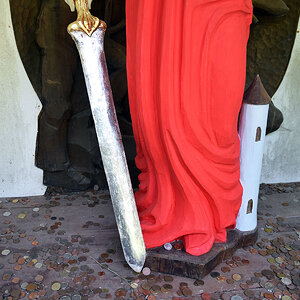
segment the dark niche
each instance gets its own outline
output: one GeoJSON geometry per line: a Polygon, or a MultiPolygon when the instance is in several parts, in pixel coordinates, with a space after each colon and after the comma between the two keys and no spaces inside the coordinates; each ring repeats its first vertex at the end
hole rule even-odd
{"type": "MultiPolygon", "coordinates": [[[[71,12],[67,4],[62,0],[32,0],[28,1],[10,0],[12,17],[18,49],[29,78],[43,105],[39,118],[36,157],[36,165],[44,171],[44,184],[74,190],[86,190],[96,185],[100,188],[108,188],[105,177],[85,85],[81,66],[75,44],[67,33],[66,28],[68,24],[75,20],[77,14],[71,12]]],[[[276,0],[272,1],[254,0],[256,20],[251,27],[248,49],[247,79],[246,88],[250,84],[256,74],[260,75],[268,93],[272,96],[282,79],[288,63],[295,36],[299,13],[299,0],[276,0]]],[[[132,181],[134,188],[138,185],[138,171],[134,163],[134,158],[136,154],[130,116],[127,92],[126,65],[125,0],[93,0],[91,13],[104,20],[108,25],[105,41],[105,50],[110,79],[119,123],[132,181]]],[[[268,123],[268,133],[276,130],[280,125],[283,119],[281,112],[271,102],[268,123]]]]}

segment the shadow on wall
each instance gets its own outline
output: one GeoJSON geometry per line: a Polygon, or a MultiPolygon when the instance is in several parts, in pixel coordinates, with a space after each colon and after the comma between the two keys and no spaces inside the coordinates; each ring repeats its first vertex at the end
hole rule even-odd
{"type": "MultiPolygon", "coordinates": [[[[39,130],[37,142],[36,165],[44,171],[44,183],[49,186],[56,186],[74,190],[85,190],[96,185],[100,188],[106,188],[107,186],[84,81],[78,54],[74,43],[66,31],[67,25],[76,19],[76,14],[71,12],[67,4],[61,0],[34,0],[28,1],[10,0],[13,21],[16,39],[21,58],[31,81],[43,105],[39,120],[39,130]]],[[[288,63],[295,36],[299,12],[299,0],[274,1],[255,0],[255,21],[252,25],[248,46],[247,87],[256,75],[260,74],[264,85],[269,94],[273,95],[282,79],[288,63]]],[[[134,164],[135,146],[131,124],[127,92],[126,67],[125,0],[94,0],[92,6],[92,14],[104,20],[108,25],[105,42],[105,50],[114,99],[130,172],[134,188],[138,185],[138,171],[134,164]]],[[[271,103],[269,114],[267,132],[271,132],[278,129],[283,119],[280,111],[271,103]]]]}

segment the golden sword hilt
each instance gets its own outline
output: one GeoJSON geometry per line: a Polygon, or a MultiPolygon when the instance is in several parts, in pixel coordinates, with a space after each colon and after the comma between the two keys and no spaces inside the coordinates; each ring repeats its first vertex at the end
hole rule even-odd
{"type": "Polygon", "coordinates": [[[92,16],[89,10],[88,1],[89,0],[74,0],[77,13],[77,19],[76,21],[71,23],[67,28],[67,29],[69,33],[73,31],[81,31],[85,33],[89,36],[91,36],[94,31],[98,28],[101,28],[105,30],[107,27],[106,23],[96,17],[92,16]]]}

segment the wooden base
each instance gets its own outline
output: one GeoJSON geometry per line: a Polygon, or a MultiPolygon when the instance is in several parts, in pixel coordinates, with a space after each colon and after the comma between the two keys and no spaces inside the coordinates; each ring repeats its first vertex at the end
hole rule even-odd
{"type": "Polygon", "coordinates": [[[243,232],[236,229],[228,231],[227,239],[226,243],[215,243],[209,252],[200,256],[193,256],[187,253],[183,250],[176,250],[173,246],[172,250],[168,251],[161,247],[150,249],[147,252],[147,257],[145,265],[153,271],[178,276],[188,277],[189,278],[200,279],[209,273],[224,260],[231,258],[236,250],[243,247],[252,245],[256,242],[258,234],[257,228],[253,231],[243,232]]]}

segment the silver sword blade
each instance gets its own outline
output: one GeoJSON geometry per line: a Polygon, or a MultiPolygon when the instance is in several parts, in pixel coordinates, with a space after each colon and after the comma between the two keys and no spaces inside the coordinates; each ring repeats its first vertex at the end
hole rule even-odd
{"type": "Polygon", "coordinates": [[[103,45],[105,30],[101,28],[97,28],[90,37],[81,31],[73,31],[69,32],[75,43],[79,52],[83,69],[91,108],[93,116],[102,159],[110,192],[117,225],[125,258],[130,267],[137,272],[141,271],[145,262],[146,256],[146,252],[143,238],[135,202],[130,178],[124,150],[115,110],[107,69],[104,52],[103,45]]]}

